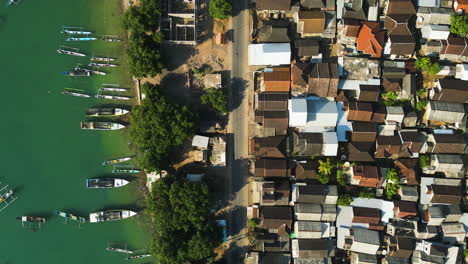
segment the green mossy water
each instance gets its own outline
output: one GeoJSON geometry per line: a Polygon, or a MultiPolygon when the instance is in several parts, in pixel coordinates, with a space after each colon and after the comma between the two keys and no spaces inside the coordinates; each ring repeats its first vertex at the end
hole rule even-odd
{"type": "Polygon", "coordinates": [[[105,251],[108,241],[127,243],[130,249],[137,249],[147,247],[149,236],[146,228],[138,218],[108,223],[86,224],[80,230],[73,223],[65,224],[63,219],[53,215],[53,210],[66,210],[86,217],[91,212],[105,209],[134,208],[137,200],[136,181],[123,188],[112,190],[90,190],[85,188],[85,179],[109,175],[112,168],[100,166],[103,160],[131,154],[124,131],[87,131],[79,129],[79,122],[85,120],[84,112],[87,108],[113,102],[89,98],[80,98],[61,95],[61,91],[66,87],[81,89],[93,95],[101,83],[117,83],[124,87],[130,87],[131,83],[124,64],[124,44],[99,41],[87,42],[65,42],[66,36],[59,33],[62,25],[81,26],[100,35],[124,35],[120,29],[120,0],[56,0],[40,1],[22,0],[18,6],[5,7],[6,0],[1,0],[0,5],[0,80],[2,92],[2,106],[3,112],[0,127],[0,158],[3,169],[0,175],[0,182],[7,183],[17,191],[18,200],[0,214],[0,263],[22,264],[31,263],[66,264],[101,263],[125,263],[124,255],[105,251]],[[56,54],[59,45],[76,47],[88,55],[118,57],[116,63],[122,66],[117,69],[104,69],[110,75],[85,78],[74,78],[63,76],[61,72],[73,69],[78,63],[87,64],[90,59],[56,54]],[[15,218],[22,215],[45,216],[48,220],[41,230],[33,232],[23,228],[15,218]]]}

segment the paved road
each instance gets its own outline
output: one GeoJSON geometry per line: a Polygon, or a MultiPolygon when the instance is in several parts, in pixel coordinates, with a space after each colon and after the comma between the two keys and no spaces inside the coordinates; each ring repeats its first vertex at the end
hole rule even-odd
{"type": "Polygon", "coordinates": [[[232,65],[231,78],[232,80],[229,91],[229,105],[231,110],[228,130],[227,167],[226,193],[227,199],[231,205],[231,209],[228,218],[228,226],[229,238],[231,243],[228,258],[228,263],[241,263],[241,259],[245,253],[243,249],[246,245],[247,240],[245,231],[246,223],[246,208],[248,201],[246,181],[248,172],[246,164],[246,159],[248,155],[248,99],[246,95],[246,91],[249,86],[248,82],[249,78],[247,50],[250,30],[249,21],[248,0],[235,0],[233,2],[232,37],[232,65]]]}

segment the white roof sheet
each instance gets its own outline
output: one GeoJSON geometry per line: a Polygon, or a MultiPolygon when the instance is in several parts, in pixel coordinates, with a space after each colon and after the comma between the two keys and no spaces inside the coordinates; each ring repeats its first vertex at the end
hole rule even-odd
{"type": "Polygon", "coordinates": [[[354,223],[352,222],[353,218],[353,210],[351,206],[338,206],[337,210],[338,212],[336,220],[336,225],[337,227],[348,228],[363,228],[367,229],[370,225],[366,223],[354,223]]]}
{"type": "Polygon", "coordinates": [[[304,98],[293,98],[291,99],[290,99],[288,104],[289,114],[289,126],[292,127],[302,127],[306,126],[307,122],[307,100],[304,98]]]}
{"type": "Polygon", "coordinates": [[[338,142],[337,133],[335,132],[328,132],[324,133],[324,145],[323,154],[326,156],[337,156],[338,146],[338,142]]]}
{"type": "Polygon", "coordinates": [[[208,148],[209,141],[209,137],[197,135],[196,134],[193,138],[192,142],[192,146],[197,147],[204,148],[208,148]]]}
{"type": "Polygon", "coordinates": [[[336,127],[338,119],[338,109],[336,101],[316,100],[312,99],[308,101],[308,106],[307,125],[308,129],[312,129],[315,127],[319,128],[330,127],[336,127]]]}
{"type": "Polygon", "coordinates": [[[432,195],[428,194],[427,193],[427,187],[425,187],[434,183],[434,178],[428,177],[421,177],[420,190],[420,204],[426,205],[424,204],[430,204],[431,198],[432,200],[432,195]]]}
{"type": "Polygon", "coordinates": [[[248,65],[283,65],[290,64],[291,58],[291,48],[290,43],[267,43],[263,44],[250,44],[248,47],[248,65]]]}
{"type": "Polygon", "coordinates": [[[440,1],[438,0],[418,0],[418,6],[421,7],[440,7],[440,1]]]}

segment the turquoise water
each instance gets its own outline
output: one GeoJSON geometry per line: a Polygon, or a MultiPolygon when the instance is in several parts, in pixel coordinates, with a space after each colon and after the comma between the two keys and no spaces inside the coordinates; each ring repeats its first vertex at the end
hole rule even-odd
{"type": "Polygon", "coordinates": [[[77,88],[94,95],[100,83],[117,83],[124,87],[130,87],[131,83],[125,67],[109,71],[109,76],[73,79],[60,74],[64,71],[73,69],[78,63],[86,64],[89,59],[56,54],[55,50],[60,45],[76,47],[89,55],[117,57],[116,64],[123,64],[123,44],[98,41],[85,43],[65,42],[65,36],[59,33],[61,25],[82,26],[101,35],[123,35],[119,28],[120,0],[58,0],[38,1],[24,0],[16,7],[5,7],[5,0],[0,2],[0,77],[3,113],[0,125],[0,158],[3,169],[0,175],[0,182],[8,184],[15,189],[18,200],[0,214],[0,263],[22,264],[31,263],[67,264],[84,263],[125,263],[124,255],[105,251],[108,241],[127,243],[130,249],[140,249],[148,246],[148,230],[141,217],[112,223],[86,224],[80,229],[73,223],[64,224],[64,219],[51,215],[54,210],[66,210],[79,215],[87,216],[91,212],[106,209],[126,208],[135,209],[138,200],[136,180],[124,188],[112,190],[89,190],[84,187],[85,178],[109,176],[112,168],[100,165],[103,160],[131,154],[124,131],[88,131],[79,129],[79,122],[85,120],[84,112],[86,108],[113,102],[87,98],[71,97],[59,94],[66,87],[77,88]],[[15,218],[22,215],[45,216],[47,221],[40,230],[33,232],[25,228],[15,218]]]}

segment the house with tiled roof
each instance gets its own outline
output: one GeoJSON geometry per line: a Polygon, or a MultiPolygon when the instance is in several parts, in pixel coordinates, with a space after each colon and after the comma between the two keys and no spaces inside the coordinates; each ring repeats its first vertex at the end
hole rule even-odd
{"type": "Polygon", "coordinates": [[[286,206],[289,204],[290,188],[288,181],[264,181],[260,186],[260,191],[261,195],[260,204],[265,206],[269,205],[286,206]]]}
{"type": "Polygon", "coordinates": [[[424,116],[427,121],[431,122],[440,123],[440,122],[445,123],[461,123],[465,117],[465,105],[460,103],[456,103],[439,101],[430,101],[426,108],[426,111],[424,116]]]}
{"type": "Polygon", "coordinates": [[[317,96],[322,97],[334,97],[337,95],[338,83],[339,76],[338,75],[338,69],[337,64],[333,63],[319,63],[315,64],[312,64],[308,79],[308,94],[317,96]]]}
{"type": "Polygon", "coordinates": [[[392,58],[396,58],[407,59],[413,55],[416,43],[414,39],[411,26],[409,22],[412,16],[416,14],[416,11],[411,1],[412,0],[389,0],[385,11],[386,17],[385,21],[388,34],[388,39],[384,49],[384,54],[389,56],[392,58]]]}
{"type": "Polygon", "coordinates": [[[367,165],[356,165],[352,167],[351,184],[358,185],[363,187],[380,188],[382,185],[383,178],[382,176],[379,168],[375,166],[367,165]]]}
{"type": "Polygon", "coordinates": [[[417,171],[418,163],[418,159],[402,158],[401,158],[397,160],[396,159],[395,164],[399,171],[402,179],[403,183],[409,185],[417,185],[419,184],[417,180],[417,171]]]}
{"type": "Polygon", "coordinates": [[[301,203],[324,204],[336,204],[338,197],[337,185],[317,185],[309,184],[297,183],[292,185],[292,201],[295,203],[301,203]]]}
{"type": "Polygon", "coordinates": [[[292,247],[292,255],[295,260],[295,263],[310,263],[310,261],[317,261],[322,262],[329,256],[331,252],[334,247],[334,241],[329,239],[294,239],[291,241],[292,247]],[[307,262],[300,262],[305,261],[307,262]]]}
{"type": "Polygon", "coordinates": [[[284,136],[273,136],[275,137],[256,138],[252,138],[250,142],[250,154],[256,157],[275,158],[286,158],[288,153],[286,140],[288,139],[284,136]]]}
{"type": "Polygon", "coordinates": [[[392,202],[394,202],[394,206],[395,218],[397,219],[404,218],[409,219],[413,219],[417,216],[418,212],[418,205],[416,202],[406,201],[396,201],[396,200],[392,202]]]}
{"type": "Polygon", "coordinates": [[[302,38],[303,37],[321,36],[319,35],[324,32],[325,28],[325,15],[324,11],[320,10],[307,10],[305,11],[298,11],[294,16],[294,20],[297,25],[297,33],[301,34],[302,38]]]}
{"type": "Polygon", "coordinates": [[[356,142],[375,142],[375,141],[377,134],[377,127],[375,123],[361,122],[353,122],[352,124],[351,141],[356,142]]]}
{"type": "Polygon", "coordinates": [[[290,171],[287,160],[283,159],[261,158],[255,161],[255,177],[269,178],[288,179],[290,175],[290,171]]]}
{"type": "Polygon", "coordinates": [[[295,164],[296,165],[293,176],[298,180],[318,179],[318,175],[317,171],[318,165],[318,161],[316,160],[304,160],[302,161],[296,161],[295,164]]]}
{"type": "Polygon", "coordinates": [[[379,23],[375,22],[364,22],[361,27],[356,40],[357,44],[357,50],[362,52],[367,55],[369,55],[374,58],[381,58],[382,51],[384,44],[384,40],[385,34],[382,30],[381,32],[380,29],[379,23]]]}
{"type": "Polygon", "coordinates": [[[319,42],[317,39],[296,39],[294,42],[295,49],[296,47],[297,55],[300,57],[314,57],[319,55],[320,54],[319,47],[320,49],[319,42]]]}
{"type": "Polygon", "coordinates": [[[294,234],[296,238],[301,239],[316,239],[334,237],[335,235],[335,228],[330,223],[314,221],[295,221],[294,226],[294,234]]]}
{"type": "Polygon", "coordinates": [[[431,157],[430,165],[423,169],[423,173],[430,174],[434,174],[438,172],[443,173],[448,177],[460,178],[464,176],[464,162],[462,157],[458,154],[432,154],[431,157]]]}
{"type": "Polygon", "coordinates": [[[257,37],[258,43],[285,43],[290,42],[290,40],[288,36],[288,29],[285,27],[274,27],[271,25],[264,25],[258,29],[258,35],[257,37]]]}
{"type": "Polygon", "coordinates": [[[430,91],[429,96],[431,100],[437,101],[441,101],[459,103],[465,103],[468,99],[468,82],[461,80],[444,78],[438,80],[435,88],[430,91]]]}
{"type": "Polygon", "coordinates": [[[306,96],[308,93],[308,82],[309,76],[311,69],[311,64],[302,62],[300,61],[294,61],[291,65],[291,92],[292,96],[306,96]]]}
{"type": "Polygon", "coordinates": [[[338,227],[337,247],[341,249],[348,250],[355,252],[362,253],[371,254],[375,255],[379,249],[381,245],[381,240],[379,232],[371,230],[362,229],[356,228],[351,229],[338,227]]]}
{"type": "Polygon", "coordinates": [[[265,92],[261,93],[256,93],[254,98],[255,110],[264,111],[283,111],[287,110],[287,106],[289,97],[288,93],[265,92]]]}
{"type": "Polygon", "coordinates": [[[349,101],[348,104],[348,111],[347,120],[350,121],[357,121],[370,122],[372,118],[373,112],[373,108],[371,103],[365,102],[353,101],[349,101]]]}
{"type": "Polygon", "coordinates": [[[287,128],[289,119],[287,111],[263,111],[255,110],[255,122],[259,124],[263,129],[269,131],[265,133],[272,136],[286,135],[287,128]]]}
{"type": "Polygon", "coordinates": [[[261,207],[260,214],[260,220],[261,218],[260,226],[265,229],[267,229],[271,232],[276,233],[283,225],[288,229],[292,229],[292,208],[288,206],[265,206],[261,207]]]}
{"type": "Polygon", "coordinates": [[[401,138],[398,136],[378,136],[375,145],[376,143],[376,148],[375,157],[378,158],[389,158],[400,153],[402,143],[401,142],[401,138]]]}
{"type": "Polygon", "coordinates": [[[372,0],[338,0],[336,4],[337,6],[337,18],[340,19],[354,19],[366,21],[377,21],[378,15],[378,8],[379,2],[372,0]]]}
{"type": "Polygon", "coordinates": [[[262,91],[267,92],[282,92],[289,93],[290,89],[290,67],[273,67],[271,71],[265,72],[263,74],[263,85],[260,87],[262,91]]]}
{"type": "Polygon", "coordinates": [[[464,135],[458,134],[428,134],[427,137],[427,141],[424,146],[425,152],[430,153],[438,153],[445,154],[456,153],[460,154],[464,153],[466,148],[466,144],[464,135]]]}
{"type": "Polygon", "coordinates": [[[374,147],[375,143],[373,142],[358,142],[352,141],[347,144],[347,146],[349,154],[348,160],[352,162],[374,162],[374,147]]]}
{"type": "Polygon", "coordinates": [[[257,0],[256,3],[256,9],[260,11],[267,11],[274,12],[281,11],[285,12],[286,11],[290,11],[291,7],[291,0],[257,0]]]}
{"type": "Polygon", "coordinates": [[[401,259],[409,259],[412,255],[415,248],[416,241],[413,239],[400,236],[390,236],[386,235],[384,241],[386,242],[387,248],[388,256],[401,259]]]}

